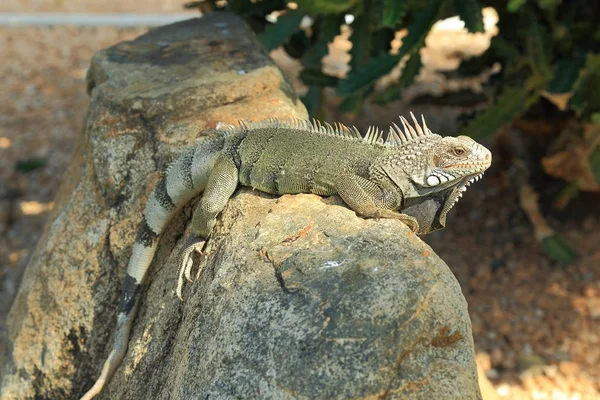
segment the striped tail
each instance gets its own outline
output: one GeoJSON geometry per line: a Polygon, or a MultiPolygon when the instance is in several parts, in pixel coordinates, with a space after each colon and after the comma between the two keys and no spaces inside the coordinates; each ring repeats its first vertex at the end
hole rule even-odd
{"type": "Polygon", "coordinates": [[[156,250],[159,238],[172,216],[187,202],[204,190],[206,183],[222,142],[208,139],[195,149],[186,152],[171,164],[152,192],[146,204],[141,224],[132,250],[123,284],[115,337],[112,349],[104,365],[100,376],[91,389],[80,400],[89,400],[96,396],[110,380],[126,354],[131,328],[139,306],[139,298],[140,286],[143,282],[156,250]]]}

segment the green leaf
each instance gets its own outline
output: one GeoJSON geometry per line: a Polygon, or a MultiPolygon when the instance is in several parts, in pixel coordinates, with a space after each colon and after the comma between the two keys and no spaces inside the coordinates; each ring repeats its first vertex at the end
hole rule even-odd
{"type": "Polygon", "coordinates": [[[577,257],[577,253],[568,245],[569,244],[556,233],[542,239],[541,245],[544,251],[548,257],[557,262],[563,264],[569,264],[573,262],[577,257]]]}
{"type": "Polygon", "coordinates": [[[302,63],[305,68],[320,68],[322,58],[328,54],[328,43],[332,42],[336,36],[340,34],[340,28],[344,21],[344,16],[340,14],[341,15],[329,15],[319,18],[316,23],[318,24],[318,41],[313,46],[306,50],[302,58],[302,63]]]}
{"type": "Polygon", "coordinates": [[[375,102],[378,104],[384,104],[400,98],[403,90],[411,84],[420,71],[422,65],[420,53],[416,51],[407,62],[401,74],[397,83],[389,86],[375,95],[375,102]]]}
{"type": "Polygon", "coordinates": [[[584,67],[580,72],[579,76],[573,87],[573,95],[569,104],[576,112],[578,116],[585,116],[600,111],[600,96],[597,95],[600,93],[600,54],[590,53],[587,57],[584,67]]]}
{"type": "Polygon", "coordinates": [[[335,14],[345,12],[357,4],[357,0],[296,0],[296,2],[300,8],[311,14],[335,14]]]}
{"type": "Polygon", "coordinates": [[[349,40],[352,42],[352,47],[350,50],[351,59],[349,64],[352,70],[363,64],[368,60],[370,52],[370,46],[371,42],[370,40],[371,30],[370,19],[371,15],[369,5],[367,2],[362,14],[356,17],[352,24],[352,33],[349,40]]]}
{"type": "Polygon", "coordinates": [[[542,75],[551,80],[553,75],[550,63],[552,58],[552,43],[548,33],[545,28],[534,20],[535,17],[531,17],[529,22],[529,26],[526,37],[526,54],[531,67],[534,73],[542,75]]]}
{"type": "Polygon", "coordinates": [[[541,9],[553,11],[554,10],[561,4],[562,0],[538,0],[537,2],[541,9]]]}
{"type": "Polygon", "coordinates": [[[304,104],[307,109],[310,118],[316,118],[321,120],[325,119],[320,116],[321,105],[323,104],[322,99],[322,89],[319,87],[309,87],[309,89],[305,96],[301,97],[301,100],[304,104]]]}
{"type": "Polygon", "coordinates": [[[297,30],[300,23],[305,14],[299,10],[288,10],[283,16],[279,17],[276,23],[269,25],[259,37],[260,40],[268,51],[271,51],[287,41],[293,33],[297,30]]]}
{"type": "Polygon", "coordinates": [[[413,22],[408,27],[408,34],[402,41],[402,45],[397,56],[401,57],[407,54],[410,54],[418,50],[422,46],[429,31],[438,18],[437,18],[442,1],[440,0],[430,0],[428,6],[414,13],[413,22]]]}
{"type": "Polygon", "coordinates": [[[526,110],[526,104],[530,94],[528,88],[522,86],[520,87],[505,87],[503,92],[497,99],[496,103],[478,115],[462,130],[460,134],[469,136],[476,140],[493,134],[500,128],[507,123],[511,122],[522,113],[526,110]]]}
{"type": "Polygon", "coordinates": [[[546,90],[550,93],[567,93],[572,91],[575,82],[579,74],[580,69],[583,67],[586,59],[583,57],[572,57],[568,58],[562,58],[555,64],[553,76],[554,75],[553,80],[548,83],[546,90]]]}
{"type": "Polygon", "coordinates": [[[28,173],[45,166],[47,162],[47,159],[37,158],[32,158],[24,160],[17,161],[15,165],[15,170],[22,173],[28,173]]]}
{"type": "Polygon", "coordinates": [[[510,12],[514,13],[518,11],[526,2],[526,0],[509,0],[507,6],[507,10],[510,12]]]}
{"type": "Polygon", "coordinates": [[[590,169],[591,169],[595,179],[596,183],[600,184],[600,146],[598,146],[592,153],[589,158],[590,169]]]}
{"type": "Polygon", "coordinates": [[[300,72],[300,77],[304,84],[308,86],[323,87],[335,87],[338,81],[338,78],[332,76],[326,75],[319,69],[305,69],[300,72]]]}
{"type": "Polygon", "coordinates": [[[259,2],[248,0],[228,0],[225,9],[237,15],[245,15],[243,16],[254,15],[265,16],[276,10],[280,10],[285,8],[285,4],[280,0],[263,0],[259,2]]]}
{"type": "Polygon", "coordinates": [[[288,42],[283,44],[284,49],[289,56],[296,59],[300,59],[311,45],[310,38],[308,38],[303,30],[298,30],[292,34],[288,42]]]}
{"type": "Polygon", "coordinates": [[[389,72],[394,66],[400,62],[402,56],[386,54],[384,54],[379,57],[370,59],[368,63],[349,73],[348,78],[339,82],[337,90],[338,95],[343,96],[348,96],[373,83],[379,78],[389,72]]]}
{"type": "Polygon", "coordinates": [[[465,25],[469,32],[475,33],[476,32],[484,32],[483,18],[481,6],[477,0],[454,0],[454,6],[459,16],[465,23],[465,25]]]}
{"type": "Polygon", "coordinates": [[[364,102],[365,92],[363,89],[347,97],[341,102],[339,107],[339,111],[350,114],[357,115],[360,111],[364,102]]]}
{"type": "Polygon", "coordinates": [[[404,0],[382,0],[382,5],[379,10],[380,15],[379,18],[379,26],[384,27],[395,28],[400,25],[406,12],[406,5],[404,0]]]}
{"type": "Polygon", "coordinates": [[[395,31],[390,28],[382,28],[375,30],[371,30],[369,35],[370,43],[370,48],[369,57],[377,57],[382,54],[386,54],[390,52],[391,48],[391,43],[395,37],[395,31]]]}
{"type": "Polygon", "coordinates": [[[379,78],[389,72],[405,55],[414,53],[420,49],[424,43],[425,38],[431,27],[435,23],[441,0],[433,0],[429,6],[415,13],[413,21],[408,28],[408,32],[397,55],[384,54],[376,58],[372,58],[365,64],[353,69],[348,75],[347,79],[339,82],[337,93],[341,96],[349,95],[372,84],[379,78]]]}
{"type": "Polygon", "coordinates": [[[504,38],[499,36],[495,36],[491,41],[490,47],[494,54],[499,57],[504,59],[506,65],[512,65],[522,56],[515,44],[504,38]]]}

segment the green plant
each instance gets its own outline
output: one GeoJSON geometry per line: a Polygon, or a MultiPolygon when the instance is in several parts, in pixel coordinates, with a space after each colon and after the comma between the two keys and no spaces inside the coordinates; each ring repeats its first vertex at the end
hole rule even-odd
{"type": "Polygon", "coordinates": [[[409,57],[405,71],[400,82],[379,95],[378,102],[384,102],[397,98],[403,89],[412,83],[421,66],[419,52],[432,25],[440,19],[459,14],[471,32],[483,32],[481,6],[477,0],[298,0],[291,2],[276,0],[266,0],[253,2],[249,0],[230,0],[219,9],[226,9],[244,17],[257,32],[268,51],[282,46],[289,55],[300,60],[304,69],[300,78],[308,87],[308,93],[303,99],[311,115],[318,114],[323,101],[322,90],[327,87],[334,88],[342,100],[340,107],[342,111],[356,113],[372,92],[376,81],[391,71],[405,55],[409,57]],[[340,79],[322,74],[321,60],[328,52],[327,44],[339,33],[346,14],[352,15],[354,19],[351,25],[353,32],[350,38],[352,45],[350,66],[351,70],[346,79],[340,79]],[[390,54],[390,43],[396,30],[407,26],[408,32],[398,53],[390,54]],[[300,28],[300,22],[305,15],[312,17],[310,31],[300,28]],[[276,23],[267,22],[267,16],[274,12],[280,13],[276,23]]]}

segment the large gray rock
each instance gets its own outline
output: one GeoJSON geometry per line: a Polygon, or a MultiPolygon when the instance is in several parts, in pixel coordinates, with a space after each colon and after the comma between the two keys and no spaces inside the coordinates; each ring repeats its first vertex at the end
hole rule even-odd
{"type": "MultiPolygon", "coordinates": [[[[162,240],[150,274],[124,362],[100,399],[360,398],[480,399],[467,305],[451,272],[429,247],[396,220],[362,220],[335,198],[325,199],[310,195],[272,197],[245,189],[236,194],[224,212],[200,262],[199,279],[184,290],[185,304],[174,296],[177,271],[175,260],[192,207],[188,207],[172,222],[162,240]]],[[[157,29],[131,42],[125,42],[96,54],[89,72],[91,99],[85,131],[60,191],[52,216],[31,260],[8,320],[11,340],[0,393],[2,399],[75,398],[91,386],[110,350],[120,287],[145,199],[168,161],[203,129],[244,119],[306,117],[306,112],[283,77],[259,46],[248,28],[238,19],[226,14],[217,14],[157,29]]]]}

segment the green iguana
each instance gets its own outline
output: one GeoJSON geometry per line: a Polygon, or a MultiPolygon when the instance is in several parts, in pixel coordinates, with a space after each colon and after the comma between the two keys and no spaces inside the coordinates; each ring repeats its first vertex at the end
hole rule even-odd
{"type": "Polygon", "coordinates": [[[179,258],[179,275],[176,293],[181,300],[184,278],[191,281],[192,252],[201,251],[205,241],[210,235],[218,216],[239,184],[273,194],[311,193],[326,196],[339,195],[348,206],[361,216],[369,218],[396,218],[407,224],[414,232],[425,234],[445,226],[446,215],[472,181],[478,180],[491,163],[492,156],[488,149],[466,136],[442,137],[429,131],[423,117],[421,127],[411,112],[414,128],[401,116],[403,130],[394,123],[387,134],[371,126],[363,136],[357,129],[338,124],[333,126],[315,121],[271,121],[248,124],[210,132],[195,148],[185,152],[171,164],[157,184],[147,201],[138,235],[135,241],[123,285],[114,344],[98,380],[82,399],[91,399],[102,390],[119,366],[126,352],[132,323],[137,311],[140,288],[155,252],[159,238],[170,219],[178,209],[198,194],[204,192],[193,214],[190,237],[179,258]]]}

